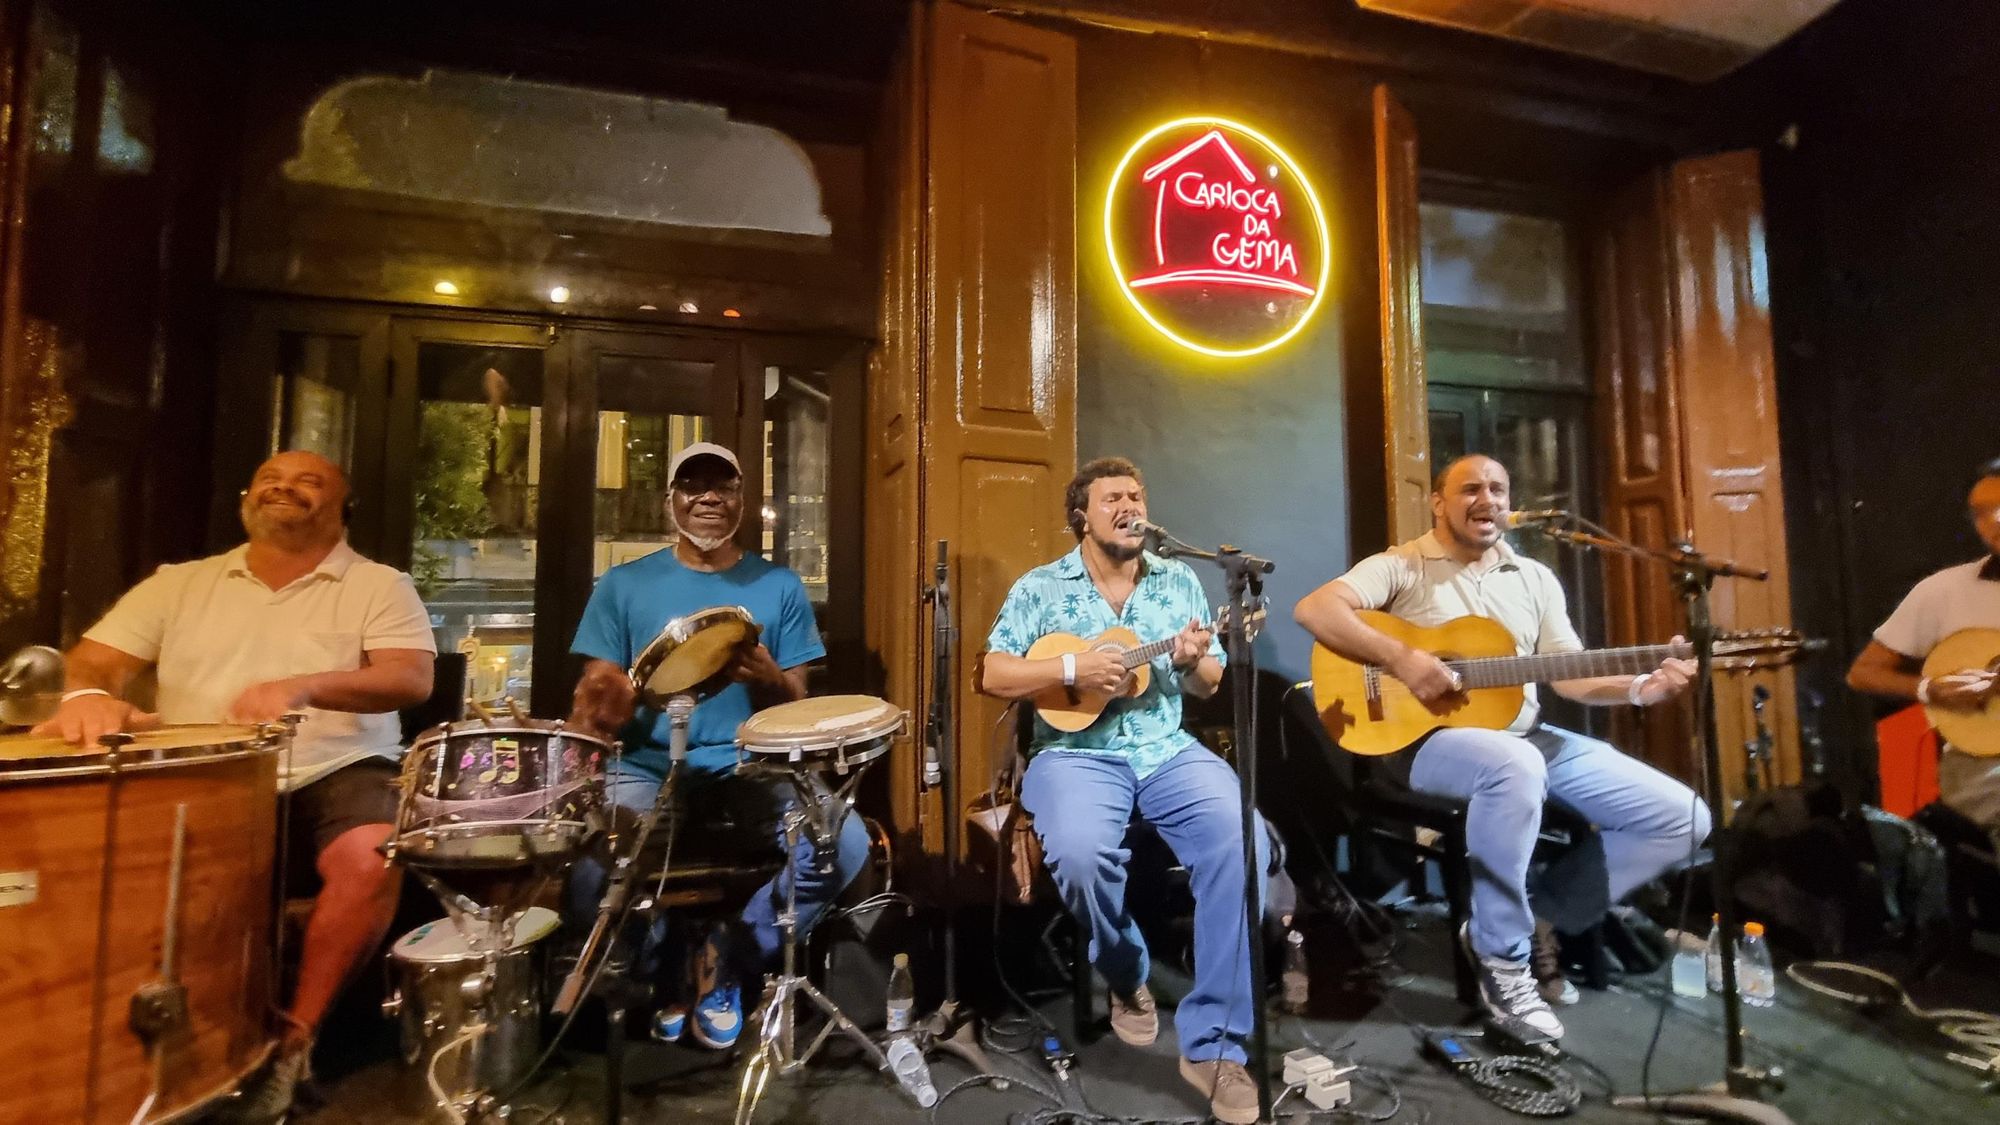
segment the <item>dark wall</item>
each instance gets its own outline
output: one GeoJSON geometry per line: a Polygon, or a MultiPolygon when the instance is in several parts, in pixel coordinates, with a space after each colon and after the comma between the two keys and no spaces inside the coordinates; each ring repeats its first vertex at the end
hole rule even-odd
{"type": "Polygon", "coordinates": [[[1763,150],[1795,617],[1803,628],[1835,642],[1806,678],[1826,699],[1830,749],[1850,757],[1863,784],[1873,777],[1872,722],[1878,707],[1839,686],[1846,666],[1914,582],[1940,567],[1977,557],[1981,549],[1964,514],[1964,497],[1974,465],[2000,452],[2000,201],[2000,7],[1982,0],[1939,0],[1916,6],[1894,0],[1848,0],[1777,52],[1713,91],[1717,118],[1733,129],[1716,146],[1755,144],[1763,150]]]}
{"type": "MultiPolygon", "coordinates": [[[[1366,184],[1368,85],[1304,61],[1251,50],[1207,47],[1189,40],[1081,30],[1079,39],[1079,147],[1077,165],[1079,288],[1078,458],[1124,454],[1146,473],[1152,517],[1193,545],[1233,543],[1279,563],[1267,588],[1274,610],[1257,652],[1262,666],[1293,680],[1305,675],[1310,639],[1291,620],[1290,607],[1314,587],[1344,570],[1348,560],[1347,428],[1343,405],[1343,338],[1356,298],[1372,299],[1372,273],[1361,272],[1374,253],[1366,184]],[[1284,146],[1315,186],[1332,228],[1332,291],[1300,334],[1269,352],[1242,359],[1216,359],[1178,347],[1140,320],[1117,288],[1103,246],[1102,207],[1110,176],[1131,142],[1167,119],[1207,113],[1243,121],[1284,146]]],[[[1196,562],[1216,602],[1223,598],[1220,571],[1196,562]]]]}

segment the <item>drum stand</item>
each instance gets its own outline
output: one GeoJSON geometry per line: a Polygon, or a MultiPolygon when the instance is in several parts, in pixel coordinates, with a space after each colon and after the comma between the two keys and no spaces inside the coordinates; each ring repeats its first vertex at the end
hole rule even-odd
{"type": "Polygon", "coordinates": [[[748,1125],[772,1073],[791,1074],[805,1066],[837,1029],[850,1038],[882,1071],[889,1071],[888,1059],[874,1041],[799,971],[796,897],[799,860],[796,848],[809,832],[820,857],[814,862],[821,871],[829,870],[841,825],[849,811],[852,792],[868,765],[863,763],[838,790],[829,792],[813,784],[810,774],[796,766],[788,774],[800,802],[784,814],[786,902],[775,923],[782,933],[782,971],[766,988],[756,1049],[749,1061],[740,1086],[736,1125],[748,1125]],[[800,996],[818,1008],[827,1021],[803,1051],[798,1050],[795,1002],[800,996]]]}

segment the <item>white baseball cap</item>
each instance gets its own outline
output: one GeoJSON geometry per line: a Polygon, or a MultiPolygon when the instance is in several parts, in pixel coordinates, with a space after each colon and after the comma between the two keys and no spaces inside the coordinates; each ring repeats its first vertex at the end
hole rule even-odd
{"type": "Polygon", "coordinates": [[[695,458],[706,456],[718,458],[727,463],[737,476],[741,477],[741,468],[737,457],[730,449],[715,443],[703,441],[693,443],[680,450],[671,460],[669,470],[669,482],[679,477],[682,467],[695,458]]]}

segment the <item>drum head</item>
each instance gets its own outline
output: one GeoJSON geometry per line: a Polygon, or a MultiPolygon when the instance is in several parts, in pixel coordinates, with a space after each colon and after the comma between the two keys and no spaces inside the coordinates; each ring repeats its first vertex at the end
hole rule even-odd
{"type": "MultiPolygon", "coordinates": [[[[398,960],[410,962],[447,962],[478,955],[468,935],[449,918],[422,925],[398,939],[392,948],[392,955],[398,960]]],[[[555,911],[542,907],[530,907],[514,919],[512,939],[507,949],[519,949],[544,938],[558,927],[560,920],[555,911]]]]}
{"type": "MultiPolygon", "coordinates": [[[[179,753],[251,749],[266,741],[274,746],[279,745],[283,729],[231,724],[185,724],[164,727],[129,735],[130,741],[117,748],[122,756],[135,756],[165,751],[179,753]]],[[[0,736],[0,768],[17,768],[24,764],[43,761],[56,766],[72,763],[77,759],[103,757],[111,752],[111,748],[100,745],[79,746],[71,744],[56,736],[13,734],[0,736]]]]}
{"type": "Polygon", "coordinates": [[[663,709],[672,697],[686,694],[702,700],[727,685],[721,679],[741,649],[755,643],[761,630],[747,610],[739,606],[711,607],[668,622],[659,635],[642,650],[629,675],[641,701],[648,707],[663,709]]]}
{"type": "Polygon", "coordinates": [[[876,697],[861,695],[836,695],[809,698],[771,707],[752,716],[738,727],[737,740],[747,751],[775,753],[824,750],[870,741],[894,732],[904,724],[904,710],[876,697]]]}

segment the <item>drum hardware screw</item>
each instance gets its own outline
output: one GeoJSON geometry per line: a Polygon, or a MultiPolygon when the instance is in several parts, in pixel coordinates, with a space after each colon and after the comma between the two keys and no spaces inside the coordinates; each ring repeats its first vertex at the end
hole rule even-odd
{"type": "Polygon", "coordinates": [[[149,1043],[168,1032],[185,1028],[188,1021],[188,996],[185,986],[177,982],[158,980],[141,985],[132,995],[128,1013],[129,1023],[134,1032],[149,1043]]]}
{"type": "Polygon", "coordinates": [[[464,979],[460,986],[461,996],[467,1004],[476,1007],[484,1004],[490,998],[495,983],[492,970],[489,968],[464,979]]]}
{"type": "Polygon", "coordinates": [[[401,1014],[404,1004],[402,993],[398,989],[383,1000],[381,1006],[381,1014],[386,1019],[394,1019],[401,1014]]]}

